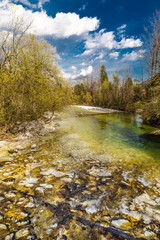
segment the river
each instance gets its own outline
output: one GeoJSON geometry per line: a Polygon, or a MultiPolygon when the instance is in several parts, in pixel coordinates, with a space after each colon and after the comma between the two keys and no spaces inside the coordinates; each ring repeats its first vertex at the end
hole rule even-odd
{"type": "Polygon", "coordinates": [[[19,147],[8,151],[8,159],[1,157],[0,168],[0,204],[1,208],[0,219],[0,239],[10,240],[11,239],[40,239],[48,240],[55,239],[59,240],[66,239],[72,240],[105,239],[159,239],[160,207],[160,143],[158,137],[153,137],[150,133],[156,129],[143,124],[140,118],[120,112],[92,114],[85,115],[79,110],[80,115],[72,109],[68,114],[64,113],[59,116],[56,121],[56,132],[41,136],[23,148],[19,147]]]}

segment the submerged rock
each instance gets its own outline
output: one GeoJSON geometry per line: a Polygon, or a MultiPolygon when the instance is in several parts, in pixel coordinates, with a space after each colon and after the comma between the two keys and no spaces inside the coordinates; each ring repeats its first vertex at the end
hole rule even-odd
{"type": "Polygon", "coordinates": [[[58,171],[53,168],[50,168],[45,171],[41,171],[40,174],[48,176],[48,175],[52,175],[56,177],[61,177],[65,175],[65,173],[58,171]]]}
{"type": "Polygon", "coordinates": [[[97,176],[104,177],[108,177],[112,175],[111,171],[107,170],[103,168],[98,168],[92,167],[92,168],[88,170],[88,173],[96,177],[97,176]]]}
{"type": "Polygon", "coordinates": [[[17,239],[28,236],[29,232],[30,231],[26,228],[24,229],[22,229],[17,232],[16,231],[15,238],[16,239],[17,239]]]}
{"type": "Polygon", "coordinates": [[[7,230],[7,229],[6,225],[2,224],[0,224],[0,230],[7,230]]]}

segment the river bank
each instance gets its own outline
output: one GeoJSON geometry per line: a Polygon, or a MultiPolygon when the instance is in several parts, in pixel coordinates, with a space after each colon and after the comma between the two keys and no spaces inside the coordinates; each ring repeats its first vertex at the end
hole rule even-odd
{"type": "MultiPolygon", "coordinates": [[[[77,239],[75,240],[92,239],[159,239],[160,229],[159,230],[160,218],[160,180],[158,176],[159,171],[146,165],[142,162],[138,164],[124,161],[115,158],[114,154],[109,154],[106,150],[100,146],[91,144],[74,131],[74,126],[72,123],[75,117],[64,118],[64,115],[61,117],[48,116],[48,120],[44,122],[32,122],[25,126],[25,133],[21,133],[9,142],[2,142],[0,150],[1,154],[0,171],[0,204],[1,208],[0,219],[0,225],[1,239],[9,240],[10,239],[55,239],[59,240],[66,239],[77,239]]],[[[77,119],[75,123],[77,126],[77,119]]]]}

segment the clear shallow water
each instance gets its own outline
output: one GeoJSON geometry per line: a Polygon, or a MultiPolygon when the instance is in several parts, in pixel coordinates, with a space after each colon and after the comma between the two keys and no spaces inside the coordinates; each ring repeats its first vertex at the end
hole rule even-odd
{"type": "Polygon", "coordinates": [[[38,137],[25,146],[15,146],[8,151],[8,158],[1,156],[0,169],[0,240],[15,239],[33,240],[37,239],[58,240],[66,239],[73,240],[81,240],[106,239],[110,240],[123,239],[136,239],[133,237],[145,237],[142,239],[159,239],[160,208],[160,182],[158,178],[159,170],[159,143],[153,141],[145,140],[144,134],[150,132],[155,129],[150,127],[141,125],[141,120],[134,118],[123,113],[115,113],[113,114],[108,114],[80,117],[70,116],[66,118],[63,117],[56,120],[57,130],[53,133],[38,137]]]}
{"type": "Polygon", "coordinates": [[[154,136],[150,134],[155,130],[155,128],[147,125],[142,124],[142,120],[138,117],[140,116],[135,117],[135,116],[123,113],[106,113],[108,114],[97,115],[69,118],[65,121],[67,122],[63,125],[69,130],[67,131],[78,134],[81,138],[88,142],[92,145],[99,150],[104,151],[118,159],[126,160],[130,162],[145,162],[146,164],[153,165],[155,164],[160,166],[160,136],[154,136]]]}

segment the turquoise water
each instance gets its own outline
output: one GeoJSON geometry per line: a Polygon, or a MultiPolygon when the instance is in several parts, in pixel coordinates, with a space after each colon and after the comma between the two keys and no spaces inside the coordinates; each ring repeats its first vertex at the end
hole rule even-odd
{"type": "Polygon", "coordinates": [[[144,161],[149,164],[151,163],[155,163],[159,165],[160,161],[160,136],[154,136],[150,133],[155,130],[155,128],[144,124],[139,116],[135,116],[123,113],[108,113],[106,114],[97,115],[69,118],[68,118],[67,122],[67,126],[70,132],[78,134],[81,138],[85,140],[91,144],[96,148],[106,152],[110,154],[115,158],[132,161],[136,161],[140,162],[144,161]]]}

